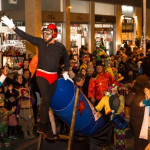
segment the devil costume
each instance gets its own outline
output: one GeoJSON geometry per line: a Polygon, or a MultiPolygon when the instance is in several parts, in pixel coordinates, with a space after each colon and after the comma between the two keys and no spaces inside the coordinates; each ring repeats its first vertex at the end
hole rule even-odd
{"type": "MultiPolygon", "coordinates": [[[[38,58],[37,71],[36,73],[38,86],[40,90],[43,99],[40,111],[40,121],[39,127],[37,132],[46,134],[47,130],[45,124],[47,123],[49,107],[51,99],[55,91],[57,83],[57,70],[58,68],[60,55],[62,54],[64,58],[64,71],[68,71],[69,65],[69,57],[67,53],[66,49],[63,44],[60,43],[55,41],[54,43],[46,44],[44,40],[44,39],[36,37],[29,35],[17,28],[15,28],[14,31],[20,36],[31,43],[32,44],[38,47],[38,58]]],[[[52,37],[55,38],[56,38],[58,31],[57,32],[57,27],[54,25],[50,24],[47,28],[53,31],[53,33],[52,37]]]]}

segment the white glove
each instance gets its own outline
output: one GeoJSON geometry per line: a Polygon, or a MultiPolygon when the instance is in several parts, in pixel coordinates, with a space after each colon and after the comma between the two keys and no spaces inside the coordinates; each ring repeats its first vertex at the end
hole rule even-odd
{"type": "Polygon", "coordinates": [[[1,20],[1,22],[5,24],[10,28],[12,29],[15,25],[13,22],[13,20],[8,18],[7,16],[5,16],[1,17],[2,22],[1,20]]]}
{"type": "Polygon", "coordinates": [[[67,79],[71,81],[72,82],[74,81],[70,78],[69,77],[68,72],[65,72],[62,74],[64,79],[67,80],[67,79]]]}

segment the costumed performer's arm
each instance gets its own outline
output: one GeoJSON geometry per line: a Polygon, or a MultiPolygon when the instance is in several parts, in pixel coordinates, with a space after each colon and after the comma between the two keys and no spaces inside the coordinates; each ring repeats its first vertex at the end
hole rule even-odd
{"type": "Polygon", "coordinates": [[[13,107],[12,108],[10,111],[6,111],[6,112],[0,110],[0,119],[5,118],[3,117],[8,116],[12,114],[13,114],[14,110],[15,112],[16,106],[15,106],[13,107]]]}
{"type": "Polygon", "coordinates": [[[64,60],[64,71],[68,71],[69,67],[69,57],[65,47],[64,45],[62,49],[62,53],[64,60]]]}
{"type": "Polygon", "coordinates": [[[106,115],[110,113],[111,111],[109,104],[109,97],[108,96],[104,96],[100,101],[96,107],[94,108],[98,111],[100,111],[104,108],[102,107],[105,107],[105,113],[106,115]]]}
{"type": "Polygon", "coordinates": [[[16,111],[16,115],[19,115],[20,111],[20,103],[19,101],[17,107],[16,111]]]}
{"type": "Polygon", "coordinates": [[[125,99],[125,103],[130,106],[135,98],[135,93],[134,93],[131,91],[129,91],[129,92],[125,99]]]}
{"type": "Polygon", "coordinates": [[[140,107],[150,106],[150,98],[147,100],[145,99],[140,102],[140,107]]]}
{"type": "Polygon", "coordinates": [[[39,43],[39,39],[42,39],[40,38],[34,37],[17,28],[13,22],[13,20],[8,18],[7,16],[3,16],[2,18],[1,16],[2,23],[6,24],[9,28],[13,29],[16,33],[24,39],[31,43],[32,44],[36,46],[38,46],[40,42],[39,43]]]}
{"type": "Polygon", "coordinates": [[[91,78],[89,83],[88,92],[88,98],[95,99],[95,83],[96,85],[95,81],[96,83],[95,78],[91,78]]]}
{"type": "Polygon", "coordinates": [[[113,78],[114,76],[114,74],[111,67],[106,67],[105,70],[106,72],[110,73],[113,78]]]}

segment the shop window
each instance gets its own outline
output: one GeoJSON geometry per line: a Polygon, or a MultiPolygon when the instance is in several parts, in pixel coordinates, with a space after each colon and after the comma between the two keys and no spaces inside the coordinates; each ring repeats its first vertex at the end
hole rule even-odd
{"type": "Polygon", "coordinates": [[[113,53],[113,35],[114,37],[113,32],[113,25],[111,24],[95,24],[95,47],[101,47],[101,45],[103,46],[106,51],[108,55],[113,53]]]}
{"type": "Polygon", "coordinates": [[[11,11],[9,10],[18,11],[24,11],[25,9],[25,0],[19,0],[14,3],[13,2],[12,0],[8,1],[10,0],[0,0],[0,5],[1,11],[9,11],[7,10],[11,11]]]}
{"type": "Polygon", "coordinates": [[[133,17],[134,11],[133,7],[131,6],[122,5],[122,13],[124,16],[133,17]]]}
{"type": "Polygon", "coordinates": [[[71,24],[70,33],[71,47],[74,46],[78,46],[78,48],[81,48],[81,45],[87,46],[88,32],[88,25],[86,24],[71,24]]]}
{"type": "Polygon", "coordinates": [[[116,14],[114,13],[115,11],[114,5],[110,4],[96,3],[95,1],[95,14],[104,15],[109,15],[113,16],[116,14]]]}
{"type": "Polygon", "coordinates": [[[71,7],[70,12],[79,13],[87,13],[88,15],[89,11],[89,2],[83,1],[70,0],[70,5],[71,7]]]}
{"type": "Polygon", "coordinates": [[[62,11],[62,7],[63,9],[62,4],[63,6],[62,2],[64,1],[60,0],[41,0],[41,6],[42,10],[49,11],[55,11],[62,12],[63,10],[62,11]]]}

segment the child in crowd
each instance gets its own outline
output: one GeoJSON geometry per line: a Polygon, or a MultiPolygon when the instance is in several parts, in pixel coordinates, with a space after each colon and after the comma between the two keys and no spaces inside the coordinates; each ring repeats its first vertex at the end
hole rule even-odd
{"type": "MultiPolygon", "coordinates": [[[[17,121],[16,114],[14,111],[13,114],[12,113],[9,117],[9,119],[8,134],[10,139],[17,139],[15,136],[15,126],[17,126],[17,121]]],[[[5,103],[5,107],[7,110],[11,110],[12,107],[16,107],[17,105],[15,95],[16,94],[12,92],[8,94],[8,93],[7,91],[6,98],[9,98],[7,99],[6,99],[5,103]]]]}
{"type": "Polygon", "coordinates": [[[29,90],[26,88],[21,88],[20,91],[20,93],[22,96],[18,103],[17,109],[16,113],[19,118],[18,124],[21,126],[22,126],[22,130],[24,133],[24,137],[25,139],[34,138],[33,130],[34,120],[33,115],[34,117],[32,105],[36,102],[34,100],[31,96],[30,98],[29,90]],[[27,132],[27,131],[29,131],[29,136],[27,132]]]}
{"type": "MultiPolygon", "coordinates": [[[[8,129],[8,116],[12,114],[13,114],[14,110],[15,112],[16,107],[11,107],[13,108],[9,111],[5,108],[4,107],[4,94],[2,93],[0,93],[0,135],[4,134],[3,135],[3,138],[5,143],[6,149],[6,150],[10,150],[11,149],[10,144],[8,137],[8,133],[7,135],[8,129]]],[[[2,150],[1,146],[1,142],[0,145],[0,150],[2,150]]]]}

